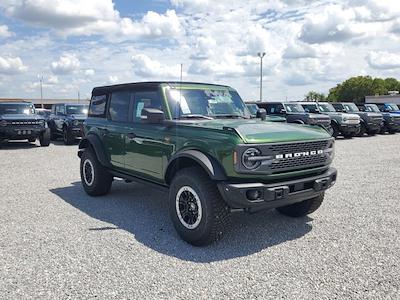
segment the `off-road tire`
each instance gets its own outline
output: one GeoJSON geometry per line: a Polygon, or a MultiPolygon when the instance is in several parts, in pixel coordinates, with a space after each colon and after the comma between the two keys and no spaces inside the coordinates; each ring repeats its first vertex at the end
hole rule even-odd
{"type": "Polygon", "coordinates": [[[86,193],[91,196],[99,196],[107,194],[110,190],[112,184],[113,178],[111,174],[101,165],[96,156],[90,149],[85,149],[81,156],[80,169],[81,182],[86,193]],[[93,167],[92,171],[93,181],[90,177],[90,181],[84,169],[88,163],[88,168],[93,167]]]}
{"type": "Polygon", "coordinates": [[[289,205],[277,208],[277,211],[284,215],[292,217],[303,217],[314,212],[315,211],[320,207],[324,199],[324,193],[323,193],[319,195],[319,196],[296,203],[289,205]]]}
{"type": "Polygon", "coordinates": [[[63,129],[63,140],[65,145],[70,145],[74,143],[75,139],[75,138],[72,134],[70,130],[68,130],[67,126],[64,126],[63,129]]]}
{"type": "Polygon", "coordinates": [[[332,137],[336,138],[338,137],[340,133],[339,128],[337,124],[333,122],[331,125],[333,130],[332,137]]]}
{"type": "Polygon", "coordinates": [[[41,147],[48,147],[50,144],[50,129],[48,128],[40,134],[39,139],[39,140],[41,147]]]}
{"type": "Polygon", "coordinates": [[[195,246],[205,246],[219,240],[223,235],[230,222],[230,212],[228,207],[221,197],[215,182],[211,180],[207,174],[199,167],[190,167],[179,170],[174,177],[170,186],[169,197],[169,211],[172,222],[177,232],[183,240],[195,246]],[[178,214],[177,201],[178,192],[185,187],[189,187],[194,190],[197,195],[201,205],[201,217],[198,225],[194,228],[190,229],[186,227],[181,221],[178,214]]]}
{"type": "Polygon", "coordinates": [[[360,137],[364,136],[365,132],[366,134],[366,127],[364,123],[362,121],[360,125],[360,130],[358,134],[356,135],[360,137]]]}

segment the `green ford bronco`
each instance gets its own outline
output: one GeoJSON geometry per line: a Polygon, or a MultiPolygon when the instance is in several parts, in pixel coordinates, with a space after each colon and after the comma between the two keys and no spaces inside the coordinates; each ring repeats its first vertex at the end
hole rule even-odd
{"type": "Polygon", "coordinates": [[[84,137],[79,145],[80,169],[82,185],[89,195],[96,196],[108,194],[114,177],[146,183],[156,188],[169,190],[169,213],[178,234],[187,242],[197,246],[206,245],[220,239],[229,222],[231,213],[239,211],[250,212],[275,208],[282,214],[293,217],[302,217],[316,210],[322,203],[325,191],[336,182],[337,171],[330,166],[334,155],[334,139],[322,128],[303,125],[269,122],[265,118],[251,119],[250,114],[238,93],[230,87],[218,85],[180,82],[145,82],[99,87],[93,89],[88,118],[84,124],[84,137]]]}

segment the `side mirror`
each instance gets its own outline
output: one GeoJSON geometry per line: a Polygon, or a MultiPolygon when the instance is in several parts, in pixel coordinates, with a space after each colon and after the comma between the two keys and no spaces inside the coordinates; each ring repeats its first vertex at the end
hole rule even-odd
{"type": "Polygon", "coordinates": [[[280,112],[278,113],[282,114],[286,114],[287,113],[286,109],[282,109],[278,111],[280,112]]]}
{"type": "Polygon", "coordinates": [[[262,108],[261,108],[257,110],[256,114],[256,118],[259,118],[264,121],[265,119],[266,121],[266,110],[262,108]]]}
{"type": "Polygon", "coordinates": [[[141,118],[144,122],[152,124],[161,124],[165,120],[165,116],[164,112],[158,109],[150,108],[143,108],[141,114],[141,118]]]}

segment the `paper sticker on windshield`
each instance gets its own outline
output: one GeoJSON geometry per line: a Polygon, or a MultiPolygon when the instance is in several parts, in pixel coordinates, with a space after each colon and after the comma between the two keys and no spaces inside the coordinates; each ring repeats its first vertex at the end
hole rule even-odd
{"type": "Polygon", "coordinates": [[[210,98],[208,101],[210,103],[228,103],[232,101],[231,96],[229,92],[225,90],[206,90],[203,92],[207,95],[206,96],[210,98]]]}

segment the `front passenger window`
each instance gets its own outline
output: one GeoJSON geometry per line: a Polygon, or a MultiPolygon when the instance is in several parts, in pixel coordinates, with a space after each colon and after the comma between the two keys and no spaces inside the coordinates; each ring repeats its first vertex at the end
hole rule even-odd
{"type": "Polygon", "coordinates": [[[142,110],[145,108],[154,108],[159,110],[163,110],[162,104],[158,92],[153,91],[155,92],[139,92],[135,93],[135,99],[133,113],[133,121],[136,122],[140,122],[141,118],[142,110]]]}
{"type": "Polygon", "coordinates": [[[129,92],[114,92],[116,93],[112,93],[110,103],[109,112],[109,116],[112,121],[119,122],[128,122],[129,110],[129,106],[131,97],[131,93],[129,92]]]}

